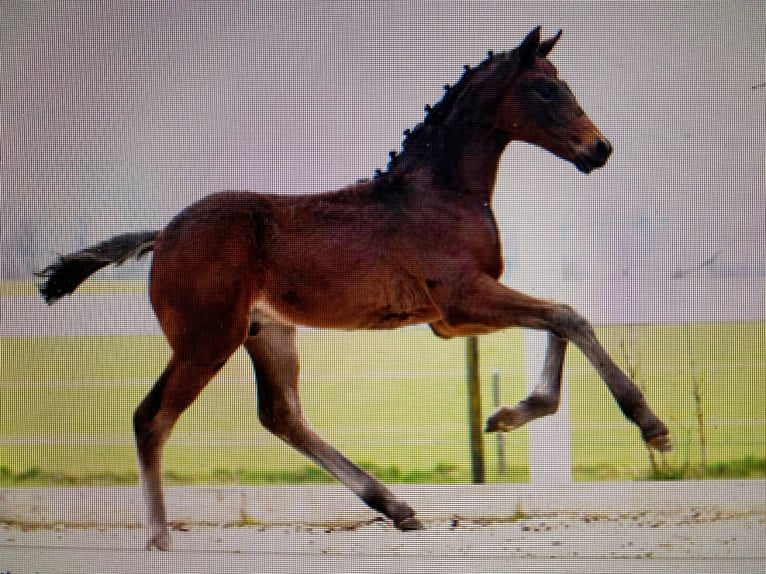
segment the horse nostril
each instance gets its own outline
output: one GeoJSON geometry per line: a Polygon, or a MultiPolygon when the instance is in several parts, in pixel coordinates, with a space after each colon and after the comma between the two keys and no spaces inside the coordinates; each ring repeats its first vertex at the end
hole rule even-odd
{"type": "Polygon", "coordinates": [[[606,140],[598,140],[596,147],[596,152],[599,157],[605,159],[610,155],[612,151],[612,147],[610,143],[606,140]]]}

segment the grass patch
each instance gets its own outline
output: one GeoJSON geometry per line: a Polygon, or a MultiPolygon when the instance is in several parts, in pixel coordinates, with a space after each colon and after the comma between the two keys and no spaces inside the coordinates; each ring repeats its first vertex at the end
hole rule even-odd
{"type": "MultiPolygon", "coordinates": [[[[766,458],[746,457],[742,459],[732,459],[718,462],[706,466],[705,477],[722,479],[729,478],[745,479],[750,478],[761,478],[766,477],[766,458]]],[[[688,464],[683,466],[673,466],[661,467],[655,472],[648,473],[644,476],[644,480],[673,480],[696,479],[700,478],[696,468],[690,468],[688,464]]]]}
{"type": "MultiPolygon", "coordinates": [[[[168,485],[186,485],[193,484],[216,485],[308,485],[337,484],[336,480],[324,470],[315,466],[308,465],[294,470],[262,470],[251,468],[216,468],[209,472],[183,472],[169,469],[163,473],[163,482],[168,485]]],[[[0,469],[0,487],[20,487],[53,486],[57,487],[78,486],[135,486],[139,484],[137,471],[115,472],[68,473],[46,470],[35,466],[16,472],[3,465],[0,469]]],[[[430,469],[421,469],[405,471],[393,465],[360,464],[366,471],[387,484],[462,483],[470,482],[470,473],[467,468],[462,468],[455,465],[442,463],[430,469]]],[[[526,474],[526,468],[509,468],[510,473],[523,478],[526,474]]]]}
{"type": "MultiPolygon", "coordinates": [[[[656,472],[648,466],[635,469],[635,475],[627,469],[621,469],[609,464],[577,466],[573,469],[575,478],[580,481],[601,481],[624,480],[627,474],[630,478],[637,480],[660,481],[697,479],[701,478],[696,467],[667,465],[659,467],[656,472]]],[[[766,458],[751,456],[746,457],[722,460],[707,465],[704,478],[713,479],[745,479],[766,478],[766,458]]]]}
{"type": "Polygon", "coordinates": [[[711,464],[707,466],[707,477],[712,478],[761,478],[766,477],[766,458],[746,457],[745,458],[722,461],[711,464]]]}
{"type": "Polygon", "coordinates": [[[16,473],[3,464],[0,468],[0,487],[35,487],[42,486],[46,487],[55,486],[125,486],[138,484],[138,476],[136,471],[130,471],[119,473],[106,471],[93,473],[70,474],[54,470],[45,470],[37,466],[31,467],[16,473]]]}

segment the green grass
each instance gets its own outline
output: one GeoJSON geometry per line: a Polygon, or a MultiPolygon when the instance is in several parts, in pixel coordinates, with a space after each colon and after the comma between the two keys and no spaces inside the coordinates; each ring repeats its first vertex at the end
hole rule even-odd
{"type": "MultiPolygon", "coordinates": [[[[387,482],[466,482],[470,481],[464,371],[464,341],[439,341],[426,329],[413,328],[390,332],[300,332],[301,389],[304,411],[316,429],[342,452],[387,482]]],[[[0,485],[135,484],[137,479],[131,424],[131,413],[164,366],[170,352],[160,336],[105,336],[93,337],[0,339],[0,485]]],[[[766,476],[766,371],[764,323],[723,325],[657,326],[599,328],[599,333],[609,351],[619,359],[619,341],[626,338],[639,353],[639,370],[650,404],[670,426],[677,448],[667,459],[665,479],[693,476],[699,457],[689,359],[693,354],[699,371],[704,373],[703,402],[707,424],[707,475],[713,477],[766,476]]],[[[258,423],[252,373],[247,355],[239,350],[180,420],[165,450],[164,470],[167,483],[265,484],[329,482],[330,477],[263,430],[258,423]]],[[[591,367],[576,349],[569,349],[567,365],[572,433],[573,474],[576,480],[627,480],[651,477],[651,465],[636,428],[627,422],[591,367]]],[[[480,339],[484,416],[493,411],[488,373],[499,366],[504,403],[512,403],[525,395],[522,332],[513,330],[480,339]]],[[[507,481],[528,481],[528,442],[525,428],[506,435],[507,481]]],[[[500,480],[496,472],[494,436],[484,437],[489,480],[500,480]]]]}

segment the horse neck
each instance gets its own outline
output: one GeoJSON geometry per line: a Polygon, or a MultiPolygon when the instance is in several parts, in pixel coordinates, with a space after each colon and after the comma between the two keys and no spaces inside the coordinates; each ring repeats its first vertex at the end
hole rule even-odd
{"type": "Polygon", "coordinates": [[[492,132],[485,134],[476,133],[471,137],[465,139],[460,147],[459,159],[453,169],[452,177],[460,191],[476,197],[487,203],[491,202],[492,196],[496,181],[500,159],[505,148],[508,143],[508,138],[492,132]]]}
{"type": "Polygon", "coordinates": [[[389,166],[391,175],[407,177],[407,174],[418,174],[429,173],[432,180],[446,191],[463,197],[470,195],[485,203],[491,202],[500,159],[505,148],[510,140],[508,136],[490,128],[483,128],[463,118],[458,117],[449,119],[438,125],[428,127],[426,134],[419,134],[416,142],[406,142],[402,152],[389,166]]]}

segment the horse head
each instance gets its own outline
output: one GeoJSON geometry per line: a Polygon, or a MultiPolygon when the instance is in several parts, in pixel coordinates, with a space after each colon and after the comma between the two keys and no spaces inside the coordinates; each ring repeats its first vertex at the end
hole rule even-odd
{"type": "Polygon", "coordinates": [[[511,66],[511,73],[497,74],[503,84],[498,86],[501,99],[493,119],[494,127],[514,140],[520,140],[539,146],[572,163],[584,174],[604,165],[612,151],[612,146],[584,112],[566,83],[558,78],[557,70],[547,57],[561,36],[561,31],[551,38],[541,41],[539,26],[530,32],[516,49],[492,59],[499,60],[498,66],[511,66]]]}

